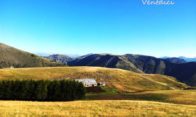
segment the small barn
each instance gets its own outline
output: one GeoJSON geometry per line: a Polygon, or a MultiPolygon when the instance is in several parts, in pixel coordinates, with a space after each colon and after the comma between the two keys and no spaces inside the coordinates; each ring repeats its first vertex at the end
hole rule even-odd
{"type": "Polygon", "coordinates": [[[93,87],[97,86],[97,83],[95,79],[90,78],[86,78],[84,79],[74,79],[77,81],[83,83],[84,86],[87,87],[93,87]]]}

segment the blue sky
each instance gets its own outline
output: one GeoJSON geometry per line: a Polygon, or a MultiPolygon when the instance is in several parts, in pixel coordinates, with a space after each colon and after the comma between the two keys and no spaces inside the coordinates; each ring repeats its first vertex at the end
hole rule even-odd
{"type": "Polygon", "coordinates": [[[128,53],[150,55],[159,57],[164,56],[179,56],[196,57],[196,0],[172,0],[176,4],[167,6],[161,5],[143,5],[141,0],[0,0],[0,42],[10,45],[23,50],[35,53],[45,53],[76,54],[80,55],[90,53],[101,53],[124,54],[128,53]]]}

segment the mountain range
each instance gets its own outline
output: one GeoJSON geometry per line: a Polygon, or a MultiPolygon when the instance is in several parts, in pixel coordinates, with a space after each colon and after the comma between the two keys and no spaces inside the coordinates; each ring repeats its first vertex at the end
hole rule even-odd
{"type": "Polygon", "coordinates": [[[68,56],[64,55],[58,55],[58,54],[47,56],[49,57],[41,57],[31,53],[26,52],[4,44],[0,44],[0,68],[18,67],[22,68],[23,67],[35,67],[56,66],[60,66],[64,65],[73,66],[94,66],[112,68],[118,68],[126,70],[133,71],[138,73],[157,74],[161,74],[175,77],[178,80],[192,86],[196,86],[196,62],[186,62],[184,59],[180,58],[158,58],[150,56],[139,55],[129,54],[122,55],[102,54],[90,54],[82,56],[76,58],[72,58],[68,56]]]}
{"type": "MultiPolygon", "coordinates": [[[[69,66],[95,66],[113,68],[118,68],[122,69],[129,70],[140,73],[157,74],[161,74],[175,77],[176,78],[180,81],[192,86],[196,86],[196,62],[187,62],[184,60],[180,58],[158,58],[150,56],[138,55],[129,54],[123,55],[100,54],[90,54],[88,55],[82,56],[74,59],[66,59],[69,58],[70,57],[64,56],[67,61],[63,63],[69,66]]],[[[51,54],[50,59],[54,60],[52,56],[51,54]]],[[[56,58],[57,54],[53,57],[56,58]]]]}

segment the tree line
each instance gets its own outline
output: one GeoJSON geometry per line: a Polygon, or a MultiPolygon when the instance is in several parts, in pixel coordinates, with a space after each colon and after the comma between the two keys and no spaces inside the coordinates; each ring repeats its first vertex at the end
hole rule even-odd
{"type": "Polygon", "coordinates": [[[72,100],[81,99],[85,96],[85,88],[83,85],[83,84],[73,80],[13,80],[15,81],[9,80],[3,80],[1,81],[0,82],[0,99],[7,100],[28,100],[47,101],[68,101],[72,100]]]}

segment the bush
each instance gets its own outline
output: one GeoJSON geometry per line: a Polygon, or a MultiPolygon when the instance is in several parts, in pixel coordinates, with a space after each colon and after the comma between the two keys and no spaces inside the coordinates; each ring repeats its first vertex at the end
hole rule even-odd
{"type": "Polygon", "coordinates": [[[17,80],[16,81],[6,80],[2,80],[4,81],[0,81],[0,99],[11,100],[29,100],[48,101],[65,101],[78,99],[82,99],[85,95],[85,89],[83,85],[83,84],[73,80],[52,80],[54,81],[46,80],[41,80],[37,81],[31,80],[25,80],[21,81],[17,80]]]}

